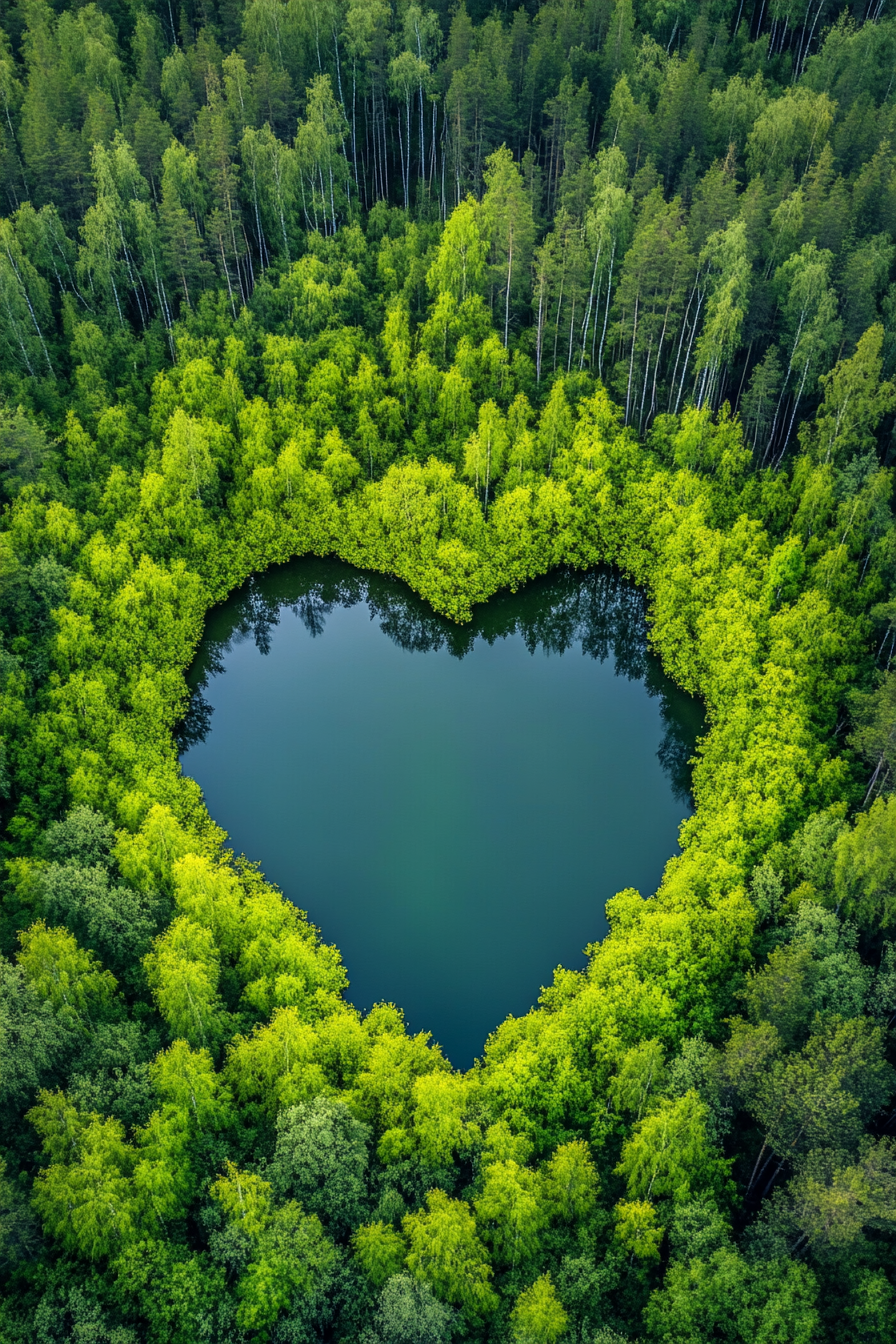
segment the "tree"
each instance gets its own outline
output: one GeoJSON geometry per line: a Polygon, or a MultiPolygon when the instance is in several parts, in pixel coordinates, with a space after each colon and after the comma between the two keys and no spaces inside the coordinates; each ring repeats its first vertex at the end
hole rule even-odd
{"type": "Polygon", "coordinates": [[[299,124],[295,142],[300,186],[299,191],[307,227],[335,235],[338,225],[338,215],[344,215],[349,201],[349,168],[345,152],[348,127],[341,107],[334,97],[329,75],[320,74],[313,78],[306,91],[306,118],[299,124]]]}
{"type": "Polygon", "coordinates": [[[229,1159],[223,1172],[210,1188],[211,1195],[221,1207],[228,1220],[237,1224],[251,1237],[256,1238],[269,1226],[273,1213],[272,1188],[270,1184],[254,1174],[242,1171],[229,1159]]]}
{"type": "Polygon", "coordinates": [[[449,294],[459,303],[463,303],[468,296],[480,292],[485,273],[487,251],[488,247],[481,207],[469,196],[456,206],[446,222],[439,244],[438,252],[427,275],[427,283],[433,296],[449,294]]]}
{"type": "Polygon", "coordinates": [[[511,1160],[494,1162],[485,1169],[482,1193],[475,1201],[476,1215],[499,1260],[515,1269],[536,1254],[541,1235],[548,1223],[549,1213],[538,1174],[511,1160]]]}
{"type": "Polygon", "coordinates": [[[886,799],[878,798],[871,805],[869,811],[857,817],[854,827],[843,831],[837,839],[834,854],[834,881],[836,894],[845,911],[855,916],[867,927],[890,929],[896,921],[896,795],[886,799]]]}
{"type": "Polygon", "coordinates": [[[511,296],[519,294],[526,285],[531,259],[535,231],[532,202],[518,167],[505,145],[487,158],[484,177],[486,188],[482,206],[485,228],[491,244],[489,272],[493,314],[495,310],[495,298],[500,299],[503,293],[503,344],[508,347],[511,312],[511,296]]]}
{"type": "Polygon", "coordinates": [[[511,1315],[513,1338],[520,1344],[556,1344],[567,1329],[568,1319],[549,1275],[544,1274],[518,1296],[511,1315]]]}
{"type": "Polygon", "coordinates": [[[810,1151],[823,1147],[850,1148],[859,1142],[864,1125],[881,1108],[893,1089],[894,1074],[883,1056],[881,1029],[862,1016],[845,1020],[833,1014],[819,1020],[815,1031],[797,1055],[778,1055],[774,1047],[777,1033],[766,1025],[754,1033],[751,1051],[749,1032],[738,1032],[741,1044],[729,1067],[739,1094],[760,1125],[763,1141],[754,1163],[747,1191],[769,1192],[787,1162],[793,1163],[810,1151]]]}
{"type": "Polygon", "coordinates": [[[217,73],[210,69],[207,81],[207,103],[197,113],[194,134],[200,171],[209,185],[212,208],[205,222],[206,236],[227,289],[232,316],[236,319],[239,306],[246,302],[250,288],[246,262],[248,249],[239,214],[239,167],[234,161],[233,131],[217,73]]]}
{"type": "Polygon", "coordinates": [[[113,825],[102,813],[84,806],[76,806],[69,811],[64,820],[53,823],[46,832],[44,843],[48,857],[61,865],[74,864],[89,868],[110,863],[115,834],[113,825]]]}
{"type": "Polygon", "coordinates": [[[216,479],[216,468],[210,452],[208,431],[202,423],[187,414],[179,407],[171,418],[165,433],[162,457],[162,472],[172,495],[184,505],[191,499],[201,504],[203,490],[209,489],[216,479]]]}
{"type": "Polygon", "coordinates": [[[126,1302],[132,1311],[144,1319],[155,1336],[168,1340],[173,1344],[190,1344],[211,1320],[224,1330],[233,1314],[224,1271],[211,1263],[206,1253],[191,1254],[183,1247],[166,1240],[145,1239],[130,1245],[117,1256],[114,1263],[116,1297],[126,1302]]]}
{"type": "Polygon", "coordinates": [[[363,1271],[375,1289],[380,1289],[403,1269],[407,1253],[407,1245],[399,1233],[386,1223],[377,1222],[359,1227],[352,1240],[354,1252],[363,1271]]]}
{"type": "Polygon", "coordinates": [[[293,219],[297,208],[296,181],[298,169],[297,150],[281,142],[266,124],[260,131],[250,126],[245,129],[240,146],[240,156],[251,184],[251,196],[255,230],[262,266],[269,264],[274,255],[289,263],[293,248],[288,221],[293,219]]]}
{"type": "Polygon", "coordinates": [[[278,1117],[276,1146],[273,1160],[268,1169],[273,1187],[279,1196],[296,1199],[310,1213],[317,1214],[336,1236],[343,1236],[361,1222],[367,1201],[367,1175],[370,1128],[354,1118],[344,1102],[319,1097],[310,1102],[288,1108],[278,1117]]]}
{"type": "Polygon", "coordinates": [[[362,1336],[363,1344],[449,1344],[455,1327],[454,1313],[435,1298],[426,1284],[406,1274],[396,1273],[385,1284],[379,1298],[373,1320],[373,1328],[362,1336]]]}
{"type": "Polygon", "coordinates": [[[623,261],[616,301],[620,314],[617,338],[621,358],[616,365],[615,382],[625,406],[624,423],[632,423],[636,412],[640,427],[657,411],[661,370],[671,361],[669,380],[670,407],[678,410],[689,365],[689,358],[703,307],[706,265],[696,267],[689,245],[682,206],[679,198],[667,204],[658,188],[653,190],[643,203],[632,241],[623,261]]]}
{"type": "Polygon", "coordinates": [[[226,867],[215,865],[205,856],[187,854],[173,862],[172,873],[175,905],[184,915],[211,932],[218,950],[224,957],[235,957],[242,943],[244,912],[242,905],[242,892],[235,874],[226,867]]]}
{"type": "Polygon", "coordinates": [[[583,369],[590,339],[590,366],[602,377],[604,348],[612,302],[614,270],[631,241],[633,206],[631,192],[627,190],[628,166],[622,151],[615,146],[599,150],[596,163],[592,202],[585,218],[585,236],[594,257],[589,294],[582,326],[582,341],[579,367],[583,369]]]}
{"type": "Polygon", "coordinates": [[[555,1214],[565,1221],[580,1225],[595,1208],[599,1183],[598,1176],[587,1145],[583,1140],[574,1140],[556,1149],[544,1173],[544,1196],[555,1214]]]}
{"type": "Polygon", "coordinates": [[[706,1261],[696,1259],[687,1264],[672,1262],[663,1287],[651,1295],[645,1315],[650,1340],[681,1344],[694,1339],[718,1338],[744,1344],[759,1340],[777,1340],[785,1344],[811,1344],[819,1329],[819,1286],[810,1268],[787,1260],[750,1262],[731,1249],[719,1249],[706,1261]]]}
{"type": "Polygon", "coordinates": [[[75,864],[49,864],[38,877],[40,907],[45,918],[54,923],[64,924],[82,944],[100,956],[120,979],[132,980],[135,965],[147,951],[157,926],[157,903],[152,897],[124,886],[113,886],[106,868],[99,865],[85,867],[75,864]]]}
{"type": "Polygon", "coordinates": [[[562,376],[554,380],[551,391],[539,420],[537,432],[537,440],[546,463],[548,474],[552,470],[555,458],[569,446],[572,438],[574,424],[572,412],[567,398],[565,381],[562,376]]]}
{"type": "Polygon", "coordinates": [[[336,1251],[324,1235],[318,1217],[305,1215],[297,1203],[290,1201],[275,1209],[271,1200],[271,1186],[253,1174],[243,1172],[228,1160],[224,1174],[212,1185],[210,1193],[221,1206],[229,1222],[241,1229],[252,1242],[251,1259],[237,1286],[238,1299],[237,1324],[245,1330],[266,1331],[297,1294],[309,1296],[333,1263],[336,1251]]]}
{"type": "Polygon", "coordinates": [[[33,1203],[47,1233],[57,1239],[65,1248],[91,1261],[113,1256],[139,1236],[142,1228],[141,1208],[131,1179],[135,1157],[134,1150],[126,1143],[122,1124],[115,1119],[81,1115],[65,1101],[63,1094],[42,1093],[28,1117],[40,1133],[50,1164],[40,1172],[34,1187],[33,1203]]]}
{"type": "Polygon", "coordinates": [[[501,475],[509,442],[505,419],[494,401],[488,400],[480,407],[477,428],[466,442],[464,453],[464,474],[475,482],[476,490],[484,489],[484,507],[487,515],[491,481],[501,475]]]}
{"type": "Polygon", "coordinates": [[[479,1136],[478,1127],[467,1118],[469,1107],[469,1089],[461,1078],[447,1073],[432,1073],[416,1079],[413,1085],[414,1109],[414,1136],[423,1161],[434,1166],[450,1163],[455,1155],[471,1148],[479,1136]]]}
{"type": "MultiPolygon", "coordinates": [[[[450,78],[444,101],[444,128],[446,141],[443,164],[454,180],[453,201],[461,205],[465,191],[481,192],[483,166],[487,155],[508,137],[512,98],[508,69],[510,34],[498,18],[493,16],[485,20],[459,61],[452,54],[469,41],[469,18],[458,14],[452,26],[445,72],[450,78]]],[[[442,192],[442,210],[447,213],[447,193],[443,179],[442,192]]]]}
{"type": "Polygon", "coordinates": [[[863,1230],[867,1228],[883,1230],[896,1223],[896,1166],[891,1139],[864,1142],[858,1160],[849,1162],[838,1149],[811,1153],[802,1165],[800,1172],[764,1209],[753,1237],[758,1244],[783,1242],[791,1256],[808,1246],[816,1260],[832,1262],[864,1242],[863,1230]]]}
{"type": "Polygon", "coordinates": [[[658,1260],[665,1229],[657,1223],[657,1212],[653,1204],[646,1200],[619,1201],[615,1208],[616,1222],[614,1237],[630,1256],[630,1263],[636,1258],[643,1261],[658,1260]]]}
{"type": "MultiPolygon", "coordinates": [[[[397,119],[405,211],[409,208],[411,197],[411,108],[414,94],[420,92],[422,117],[422,89],[430,83],[429,65],[412,51],[404,50],[390,62],[389,71],[390,84],[393,96],[402,101],[405,107],[405,126],[403,135],[400,114],[397,119]]],[[[422,126],[421,120],[421,139],[419,157],[423,161],[422,126]]]]}
{"type": "Polygon", "coordinates": [[[716,396],[725,368],[738,349],[747,308],[750,276],[745,225],[741,219],[728,224],[725,230],[711,235],[701,256],[701,265],[709,270],[709,296],[706,302],[703,327],[695,348],[695,376],[697,380],[697,407],[716,404],[716,396]]]}
{"type": "Polygon", "coordinates": [[[748,137],[746,146],[747,164],[750,174],[763,173],[775,180],[789,170],[799,179],[808,169],[814,158],[820,154],[833,121],[834,111],[830,97],[825,93],[817,93],[806,87],[797,87],[787,91],[783,97],[769,101],[758,116],[748,137]]]}
{"type": "Polygon", "coordinates": [[[896,407],[896,385],[889,381],[881,381],[882,365],[883,326],[877,323],[864,332],[852,357],[838,362],[831,371],[818,379],[825,394],[813,424],[800,427],[800,443],[818,462],[839,464],[852,457],[872,450],[875,443],[875,432],[881,419],[896,407]]]}
{"type": "Polygon", "coordinates": [[[662,1100],[657,1108],[636,1124],[632,1136],[624,1145],[616,1173],[626,1178],[630,1200],[670,1197],[677,1202],[687,1199],[694,1191],[702,1189],[725,1191],[730,1163],[713,1151],[706,1134],[708,1109],[693,1090],[674,1100],[662,1100]]]}
{"type": "Polygon", "coordinates": [[[190,1124],[200,1131],[222,1129],[231,1116],[229,1091],[215,1071],[211,1056],[207,1050],[192,1050],[184,1040],[177,1040],[169,1049],[158,1054],[150,1067],[150,1075],[155,1091],[162,1100],[190,1118],[190,1124]]]}
{"type": "Polygon", "coordinates": [[[364,189],[366,183],[359,170],[359,159],[369,181],[374,199],[387,198],[389,190],[389,156],[387,147],[386,78],[391,10],[382,0],[350,0],[346,11],[344,38],[352,65],[351,133],[353,167],[356,185],[364,189]],[[362,96],[367,133],[363,138],[358,134],[357,109],[359,90],[362,96]]]}
{"type": "Polygon", "coordinates": [[[403,1225],[410,1247],[407,1257],[407,1266],[410,1273],[428,1283],[436,1295],[444,1301],[457,1306],[468,1320],[475,1321],[491,1314],[498,1302],[490,1284],[492,1273],[485,1250],[476,1233],[474,1219],[466,1202],[452,1199],[441,1190],[434,1189],[427,1196],[427,1209],[405,1217],[403,1225]]]}
{"type": "Polygon", "coordinates": [[[175,140],[165,150],[162,157],[162,197],[159,209],[159,222],[167,272],[172,282],[182,290],[184,304],[188,310],[193,305],[197,291],[205,287],[211,279],[212,269],[206,257],[204,244],[199,230],[206,211],[205,184],[200,181],[198,159],[175,140]]]}
{"type": "Polygon", "coordinates": [[[616,1075],[611,1084],[611,1095],[618,1107],[635,1113],[636,1121],[639,1121],[653,1094],[661,1089],[665,1078],[665,1054],[660,1040],[648,1039],[631,1048],[623,1057],[616,1075]]]}
{"type": "Polygon", "coordinates": [[[778,454],[779,462],[789,443],[798,408],[810,377],[818,375],[839,340],[840,327],[837,315],[837,299],[830,282],[831,253],[817,248],[814,243],[808,243],[782,263],[775,274],[774,283],[780,297],[784,323],[787,363],[771,436],[773,442],[777,436],[782,444],[778,454]],[[791,414],[785,425],[783,403],[787,391],[791,393],[791,414]]]}
{"type": "Polygon", "coordinates": [[[0,481],[7,498],[14,497],[25,485],[36,483],[50,455],[50,450],[46,435],[19,405],[14,411],[11,407],[0,407],[0,481]]]}
{"type": "Polygon", "coordinates": [[[4,959],[0,963],[0,1049],[4,1063],[0,1079],[0,1102],[11,1126],[13,1116],[31,1102],[40,1087],[48,1084],[56,1075],[73,1044],[73,1030],[64,1015],[57,1016],[50,999],[39,994],[20,966],[14,966],[4,959]]]}
{"type": "Polygon", "coordinates": [[[109,971],[103,970],[94,955],[78,946],[76,939],[63,928],[48,928],[42,920],[19,934],[20,949],[16,959],[29,985],[39,997],[49,1001],[59,1015],[85,1027],[92,1021],[105,1015],[111,1007],[117,991],[117,982],[109,971]]]}
{"type": "Polygon", "coordinates": [[[0,311],[4,313],[3,340],[6,350],[6,362],[17,366],[31,378],[48,377],[52,381],[56,376],[45,333],[49,320],[49,288],[23,250],[9,220],[0,220],[0,311]]]}
{"type": "Polygon", "coordinates": [[[143,965],[159,1010],[174,1036],[184,1038],[193,1045],[202,1048],[216,1044],[222,1020],[222,1008],[218,998],[219,956],[210,931],[184,916],[179,916],[155,942],[152,951],[144,958],[143,965]]]}

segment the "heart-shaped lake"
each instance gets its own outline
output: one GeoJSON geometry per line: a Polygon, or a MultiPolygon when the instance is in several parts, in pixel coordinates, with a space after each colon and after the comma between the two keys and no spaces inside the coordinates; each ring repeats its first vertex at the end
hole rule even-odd
{"type": "Polygon", "coordinates": [[[361,1009],[386,999],[404,1008],[410,1030],[431,1030],[455,1065],[467,1068],[499,1020],[528,1010],[558,964],[582,966],[584,945],[605,933],[604,902],[625,885],[652,892],[677,841],[678,824],[690,813],[687,764],[703,722],[700,706],[671,683],[647,648],[643,594],[613,573],[561,571],[487,604],[465,628],[441,619],[402,584],[330,560],[302,559],[257,577],[212,614],[190,678],[195,694],[183,732],[183,769],[200,783],[213,818],[228,831],[236,851],[261,861],[264,870],[342,952],[351,980],[351,999],[361,1009]]]}

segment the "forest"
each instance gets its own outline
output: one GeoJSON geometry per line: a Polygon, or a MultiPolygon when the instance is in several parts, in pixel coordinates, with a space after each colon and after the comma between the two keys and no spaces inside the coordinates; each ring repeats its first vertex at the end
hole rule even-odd
{"type": "Polygon", "coordinates": [[[889,1344],[896,1327],[896,542],[892,463],[896,402],[896,24],[882,0],[543,0],[519,5],[407,0],[0,0],[0,783],[3,857],[0,943],[0,1344],[444,1344],[462,1340],[516,1344],[889,1344]],[[461,630],[477,604],[557,567],[613,566],[645,591],[652,649],[707,714],[691,777],[695,806],[657,892],[620,891],[582,973],[559,968],[530,1013],[498,1023],[469,1073],[455,1071],[429,1035],[408,1033],[399,1004],[355,1010],[340,954],[218,827],[178,762],[191,663],[209,610],[255,573],[306,553],[398,577],[461,630]]]}

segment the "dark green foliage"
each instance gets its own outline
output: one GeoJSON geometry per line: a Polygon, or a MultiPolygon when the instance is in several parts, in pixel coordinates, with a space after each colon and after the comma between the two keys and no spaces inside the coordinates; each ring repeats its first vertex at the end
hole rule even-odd
{"type": "Polygon", "coordinates": [[[57,1078],[73,1044],[70,1030],[56,1018],[50,1003],[38,996],[28,984],[21,970],[5,961],[0,962],[0,1038],[4,1063],[0,1084],[0,1101],[12,1127],[16,1113],[30,1104],[39,1087],[48,1085],[57,1078]]]}
{"type": "Polygon", "coordinates": [[[270,1180],[278,1196],[299,1200],[307,1211],[317,1214],[335,1236],[341,1237],[362,1222],[367,1205],[368,1146],[371,1135],[369,1128],[356,1120],[345,1103],[320,1097],[310,1103],[291,1107],[278,1116],[276,1148],[269,1169],[270,1180]]]}
{"type": "Polygon", "coordinates": [[[426,1285],[407,1274],[398,1274],[387,1280],[378,1299],[372,1325],[361,1337],[363,1344],[448,1344],[454,1333],[455,1324],[452,1312],[437,1300],[426,1285]]]}

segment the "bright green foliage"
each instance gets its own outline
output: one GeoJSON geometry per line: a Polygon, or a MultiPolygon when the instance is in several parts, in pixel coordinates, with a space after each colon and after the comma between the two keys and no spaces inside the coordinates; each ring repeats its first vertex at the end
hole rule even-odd
{"type": "Polygon", "coordinates": [[[233,953],[240,943],[241,925],[241,894],[235,876],[224,868],[214,866],[208,858],[188,853],[173,864],[172,873],[175,904],[191,921],[211,931],[216,946],[222,954],[233,953]]]}
{"type": "Polygon", "coordinates": [[[244,1003],[267,1016],[277,1007],[296,1006],[312,1019],[327,1015],[338,1007],[347,980],[338,952],[333,948],[320,944],[314,931],[293,907],[289,905],[270,887],[261,886],[244,901],[240,914],[237,972],[244,983],[244,1003]]]}
{"type": "Polygon", "coordinates": [[[484,491],[485,506],[487,511],[489,492],[492,481],[500,475],[508,447],[508,438],[503,417],[494,402],[488,401],[483,404],[479,412],[478,428],[468,439],[464,452],[464,474],[474,482],[476,491],[484,491]]]}
{"type": "Polygon", "coordinates": [[[623,1248],[634,1258],[646,1261],[658,1258],[665,1229],[657,1224],[657,1211],[649,1201],[644,1200],[620,1201],[614,1210],[616,1218],[615,1237],[623,1248]]]}
{"type": "Polygon", "coordinates": [[[858,817],[854,828],[843,832],[836,846],[835,881],[837,894],[846,911],[858,917],[863,923],[878,924],[890,929],[896,920],[896,798],[884,800],[879,798],[873,802],[868,812],[858,817]]]}
{"type": "Polygon", "coordinates": [[[49,1001],[62,1016],[86,1023],[105,1012],[111,1004],[117,988],[114,976],[101,969],[95,957],[80,947],[72,935],[62,928],[48,929],[42,920],[19,934],[20,949],[17,959],[27,982],[38,996],[49,1001]]]}
{"type": "Polygon", "coordinates": [[[598,1176],[587,1146],[582,1140],[575,1140],[559,1147],[553,1155],[544,1173],[544,1197],[551,1207],[555,1215],[568,1222],[580,1223],[592,1212],[595,1205],[599,1186],[598,1176]]]}
{"type": "Polygon", "coordinates": [[[513,1338],[520,1344],[555,1344],[565,1332],[569,1320],[557,1295],[549,1275],[543,1275],[518,1296],[511,1315],[513,1338]]]}
{"type": "Polygon", "coordinates": [[[412,1274],[428,1283],[439,1298],[458,1307],[469,1320],[487,1317],[497,1305],[497,1299],[489,1284],[492,1274],[484,1247],[477,1234],[474,1219],[466,1202],[452,1199],[441,1190],[433,1190],[427,1196],[427,1209],[404,1219],[404,1228],[410,1247],[407,1257],[407,1267],[412,1274]]]}
{"type": "Polygon", "coordinates": [[[215,1071],[211,1056],[204,1050],[192,1050],[184,1040],[178,1040],[167,1050],[160,1053],[153,1062],[149,1072],[155,1089],[161,1100],[190,1117],[190,1122],[200,1130],[220,1128],[229,1119],[230,1101],[228,1091],[215,1071]]]}
{"type": "Polygon", "coordinates": [[[174,1035],[185,1037],[190,1043],[203,1047],[215,1040],[220,1019],[220,1009],[217,991],[219,964],[212,933],[199,924],[181,915],[156,942],[152,951],[144,960],[147,978],[153,990],[159,1010],[174,1035]]]}
{"type": "MultiPolygon", "coordinates": [[[[174,863],[191,849],[189,837],[169,808],[156,802],[149,809],[140,826],[132,834],[125,830],[118,834],[114,851],[116,860],[123,876],[138,887],[155,882],[167,884],[172,880],[174,863]]],[[[97,565],[114,563],[113,557],[97,556],[97,565]]]]}
{"type": "Polygon", "coordinates": [[[379,1289],[392,1276],[399,1273],[405,1262],[407,1246],[403,1238],[390,1226],[381,1222],[359,1226],[353,1240],[354,1250],[361,1267],[375,1289],[379,1289]]]}
{"type": "Polygon", "coordinates": [[[549,1216],[539,1175],[511,1160],[494,1163],[485,1169],[482,1194],[475,1201],[476,1214],[485,1236],[492,1244],[495,1254],[501,1262],[514,1266],[532,1257],[538,1249],[540,1234],[546,1226],[549,1216]]]}
{"type": "Polygon", "coordinates": [[[461,1078],[445,1073],[431,1073],[417,1079],[413,1085],[414,1111],[413,1120],[414,1136],[423,1160],[433,1166],[449,1162],[454,1154],[469,1149],[480,1135],[477,1127],[465,1118],[471,1089],[461,1078]]]}
{"type": "Polygon", "coordinates": [[[51,1164],[42,1171],[34,1191],[34,1206],[46,1229],[67,1248],[91,1261],[111,1256],[133,1241],[140,1234],[144,1211],[131,1179],[135,1158],[134,1150],[127,1145],[122,1124],[114,1119],[79,1115],[60,1095],[42,1094],[30,1117],[41,1135],[51,1164]]]}
{"type": "Polygon", "coordinates": [[[274,1115],[283,1106],[292,1105],[299,1101],[309,1100],[326,1089],[325,1075],[314,1057],[318,1038],[313,1028],[301,1021],[295,1008],[276,1009],[269,1025],[260,1027],[248,1038],[238,1037],[232,1046],[227,1068],[227,1078],[238,1100],[262,1100],[274,1115]]]}
{"type": "Polygon", "coordinates": [[[250,1331],[263,1330],[273,1324],[279,1314],[297,1294],[310,1296],[316,1288],[318,1279],[325,1274],[335,1258],[334,1247],[326,1240],[318,1218],[304,1215],[299,1204],[290,1201],[277,1209],[257,1238],[257,1252],[236,1289],[240,1301],[235,1318],[239,1326],[250,1331]]]}
{"type": "Polygon", "coordinates": [[[612,1096],[617,1106],[635,1114],[635,1119],[640,1120],[651,1096],[663,1085],[665,1060],[662,1045],[658,1040],[652,1039],[640,1043],[627,1052],[612,1083],[612,1096]]]}
{"type": "Polygon", "coordinates": [[[251,1237],[257,1237],[269,1225],[272,1215],[272,1189],[269,1183],[250,1173],[240,1171],[234,1163],[228,1162],[224,1174],[218,1178],[211,1188],[212,1197],[220,1204],[228,1219],[242,1228],[251,1237]]]}
{"type": "Polygon", "coordinates": [[[625,1143],[616,1172],[626,1179],[630,1198],[635,1200],[668,1197],[683,1202],[696,1187],[724,1190],[729,1164],[713,1150],[706,1135],[707,1107],[692,1090],[677,1100],[663,1100],[656,1109],[635,1125],[632,1137],[625,1143]]]}
{"type": "Polygon", "coordinates": [[[478,293],[484,278],[487,249],[480,209],[473,197],[469,197],[456,207],[442,236],[437,255],[427,276],[427,282],[434,293],[451,295],[457,303],[462,304],[469,296],[478,293]]]}

